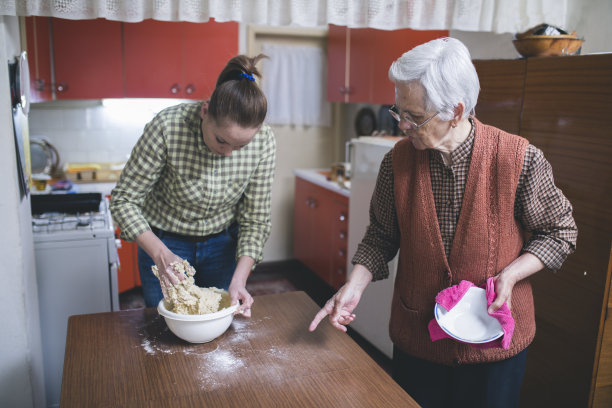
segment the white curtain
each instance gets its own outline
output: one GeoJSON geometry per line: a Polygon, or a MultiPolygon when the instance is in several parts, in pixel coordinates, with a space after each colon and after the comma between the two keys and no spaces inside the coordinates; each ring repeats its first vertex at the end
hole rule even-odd
{"type": "Polygon", "coordinates": [[[86,19],[103,18],[128,22],[135,22],[150,19],[173,21],[205,22],[214,17],[218,21],[236,21],[261,25],[317,27],[333,24],[351,27],[369,27],[388,30],[406,28],[423,30],[430,29],[449,29],[502,33],[516,33],[544,22],[564,28],[567,22],[568,0],[0,0],[0,15],[39,16],[50,16],[71,19],[86,19]]]}
{"type": "Polygon", "coordinates": [[[326,99],[326,56],[321,48],[314,47],[264,44],[261,51],[270,58],[263,60],[262,75],[263,73],[262,88],[268,99],[268,112],[266,121],[271,124],[286,125],[331,126],[331,105],[326,99]]]}

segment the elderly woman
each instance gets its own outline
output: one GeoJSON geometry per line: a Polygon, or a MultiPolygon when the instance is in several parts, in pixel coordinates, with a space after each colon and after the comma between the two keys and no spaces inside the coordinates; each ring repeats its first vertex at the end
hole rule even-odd
{"type": "Polygon", "coordinates": [[[390,66],[389,77],[395,85],[396,102],[391,111],[405,136],[382,160],[370,209],[370,225],[352,260],[354,267],[346,283],[325,305],[310,324],[311,332],[327,314],[332,325],[341,330],[355,318],[353,311],[369,282],[388,277],[387,263],[399,252],[399,263],[392,301],[390,335],[394,345],[393,377],[421,406],[517,407],[528,347],[535,336],[534,303],[528,277],[544,268],[557,270],[575,247],[577,232],[571,205],[554,183],[551,167],[539,150],[525,139],[481,123],[473,114],[479,91],[479,81],[467,48],[457,39],[443,37],[419,46],[404,54],[390,66]],[[496,296],[488,311],[493,314],[505,303],[510,307],[515,323],[514,335],[508,348],[478,348],[449,339],[432,342],[427,325],[433,317],[435,298],[440,291],[466,280],[480,286],[493,276],[496,296]],[[525,243],[523,231],[532,233],[525,243]]]}

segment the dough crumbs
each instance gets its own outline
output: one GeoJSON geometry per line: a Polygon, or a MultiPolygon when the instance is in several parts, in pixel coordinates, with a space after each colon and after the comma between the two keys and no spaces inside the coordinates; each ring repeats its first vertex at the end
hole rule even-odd
{"type": "MultiPolygon", "coordinates": [[[[170,265],[176,272],[184,274],[186,278],[166,288],[167,297],[166,300],[166,308],[170,311],[179,314],[184,314],[195,315],[213,313],[230,306],[230,299],[228,293],[224,290],[214,287],[206,288],[202,288],[195,285],[193,277],[196,271],[186,260],[172,262],[170,265]]],[[[157,266],[153,264],[152,269],[155,276],[159,279],[159,275],[157,266]]],[[[160,283],[163,287],[165,285],[160,279],[160,283]]]]}

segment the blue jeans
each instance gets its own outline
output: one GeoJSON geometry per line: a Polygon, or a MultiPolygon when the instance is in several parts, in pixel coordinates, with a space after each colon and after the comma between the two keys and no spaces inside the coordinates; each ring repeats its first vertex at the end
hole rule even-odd
{"type": "MultiPolygon", "coordinates": [[[[204,241],[198,242],[174,236],[170,236],[162,230],[155,231],[156,235],[174,254],[187,261],[195,268],[196,272],[194,276],[195,284],[200,287],[215,287],[228,290],[236,265],[236,253],[238,229],[238,225],[234,224],[221,233],[204,241]]],[[[159,281],[153,274],[151,268],[154,264],[152,258],[143,250],[139,246],[138,251],[138,263],[144,298],[146,307],[155,307],[163,297],[159,281]]]]}
{"type": "Polygon", "coordinates": [[[414,357],[394,347],[393,354],[393,379],[424,408],[438,407],[475,408],[517,408],[519,404],[520,391],[525,370],[527,349],[508,359],[496,362],[476,364],[466,364],[452,367],[434,363],[414,357]]]}

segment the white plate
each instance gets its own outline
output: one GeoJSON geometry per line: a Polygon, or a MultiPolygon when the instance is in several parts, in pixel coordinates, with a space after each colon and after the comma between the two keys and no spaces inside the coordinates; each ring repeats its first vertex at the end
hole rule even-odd
{"type": "Polygon", "coordinates": [[[443,306],[436,303],[434,310],[435,317],[441,329],[454,339],[467,343],[477,344],[490,342],[504,335],[501,325],[498,320],[489,315],[487,311],[486,293],[484,289],[476,287],[470,287],[460,301],[448,312],[443,306]]]}

